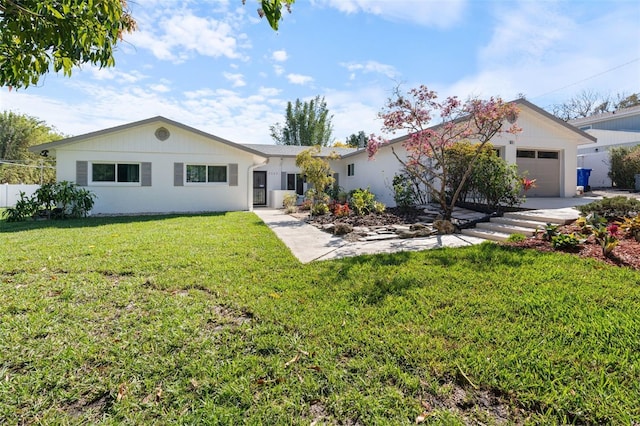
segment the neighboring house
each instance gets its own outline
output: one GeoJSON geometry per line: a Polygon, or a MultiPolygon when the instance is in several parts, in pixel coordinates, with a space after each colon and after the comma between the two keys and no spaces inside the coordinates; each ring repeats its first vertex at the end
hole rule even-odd
{"type": "Polygon", "coordinates": [[[597,138],[597,143],[583,146],[578,149],[578,167],[591,169],[589,181],[590,186],[596,188],[604,188],[613,186],[609,176],[610,166],[609,149],[616,147],[632,147],[640,144],[640,106],[636,106],[611,112],[569,121],[569,123],[597,138]]]}
{"type": "MultiPolygon", "coordinates": [[[[91,190],[97,197],[92,214],[109,214],[252,210],[253,206],[280,207],[283,190],[302,194],[308,187],[295,164],[296,154],[309,147],[241,144],[229,141],[162,117],[149,119],[41,145],[30,147],[31,151],[56,157],[58,181],[72,181],[91,190]]],[[[570,197],[576,194],[576,150],[578,145],[595,142],[596,138],[556,118],[526,100],[517,100],[521,112],[516,124],[524,130],[516,135],[504,135],[491,141],[504,159],[519,166],[521,172],[527,172],[528,177],[537,179],[538,187],[526,195],[532,196],[570,197]]],[[[330,161],[337,183],[346,191],[369,187],[379,200],[390,206],[395,205],[391,183],[394,175],[400,172],[401,166],[391,151],[392,146],[401,157],[406,154],[401,142],[406,138],[398,138],[382,147],[374,160],[369,160],[366,150],[350,148],[322,148],[321,157],[336,151],[342,158],[330,161]]]]}

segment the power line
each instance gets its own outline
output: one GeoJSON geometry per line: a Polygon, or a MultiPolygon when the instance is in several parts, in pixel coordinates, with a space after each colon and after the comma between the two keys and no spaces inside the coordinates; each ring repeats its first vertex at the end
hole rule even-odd
{"type": "Polygon", "coordinates": [[[627,62],[623,64],[619,65],[607,70],[593,75],[578,81],[553,90],[540,95],[535,96],[530,99],[534,99],[542,97],[565,89],[579,84],[605,74],[636,62],[640,61],[640,56],[627,62]]]}

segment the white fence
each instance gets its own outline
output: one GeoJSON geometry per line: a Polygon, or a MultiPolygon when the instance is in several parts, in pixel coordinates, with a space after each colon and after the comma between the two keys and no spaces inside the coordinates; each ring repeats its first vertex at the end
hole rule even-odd
{"type": "Polygon", "coordinates": [[[20,199],[20,191],[24,192],[28,196],[30,196],[41,186],[36,184],[29,185],[17,184],[0,184],[0,208],[13,207],[15,206],[16,201],[20,199]]]}

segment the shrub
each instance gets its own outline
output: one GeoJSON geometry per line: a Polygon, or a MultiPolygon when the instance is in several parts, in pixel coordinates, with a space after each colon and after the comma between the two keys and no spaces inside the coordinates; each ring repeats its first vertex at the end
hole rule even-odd
{"type": "Polygon", "coordinates": [[[374,206],[375,196],[369,189],[363,189],[359,188],[351,191],[350,196],[350,202],[351,208],[356,215],[365,215],[375,210],[374,206]]]}
{"type": "Polygon", "coordinates": [[[574,249],[580,244],[584,241],[584,237],[578,234],[572,233],[568,234],[562,234],[556,235],[551,238],[551,244],[554,249],[560,249],[558,250],[567,249],[574,249]]]}
{"type": "MultiPolygon", "coordinates": [[[[523,180],[518,174],[517,165],[509,165],[506,161],[495,154],[495,150],[491,144],[486,144],[476,159],[472,170],[462,187],[458,200],[485,205],[491,209],[499,210],[502,205],[511,207],[521,204],[523,199],[520,194],[523,188],[523,180]]],[[[449,171],[449,184],[446,194],[449,200],[453,197],[455,190],[459,187],[468,166],[477,152],[477,146],[468,142],[458,142],[445,151],[445,163],[449,171]]]]}
{"type": "Polygon", "coordinates": [[[620,219],[624,217],[632,217],[640,214],[640,200],[635,199],[622,196],[616,196],[614,197],[605,197],[601,200],[598,200],[582,206],[578,206],[577,209],[584,215],[594,214],[609,219],[620,219]]]}
{"type": "Polygon", "coordinates": [[[20,198],[16,201],[16,205],[12,208],[8,208],[3,211],[3,217],[9,222],[15,222],[22,221],[28,218],[33,216],[36,212],[36,207],[35,203],[31,202],[30,198],[26,196],[25,192],[20,191],[20,198]]]}
{"type": "Polygon", "coordinates": [[[640,145],[633,147],[619,147],[610,149],[610,167],[609,176],[616,187],[629,189],[635,187],[635,174],[640,174],[640,145]]]}
{"type": "Polygon", "coordinates": [[[394,200],[398,208],[406,210],[412,207],[416,204],[416,197],[413,184],[408,176],[404,174],[396,174],[393,178],[392,185],[394,193],[394,200]]]}
{"type": "Polygon", "coordinates": [[[386,205],[383,203],[378,201],[374,201],[373,206],[373,211],[378,214],[384,213],[386,210],[386,205]]]}
{"type": "Polygon", "coordinates": [[[339,203],[333,203],[330,207],[331,211],[334,215],[335,216],[339,218],[349,216],[351,212],[348,203],[341,204],[339,203]]]}
{"type": "Polygon", "coordinates": [[[526,240],[528,238],[524,235],[519,233],[515,233],[508,236],[510,237],[507,238],[507,242],[521,242],[526,240]]]}
{"type": "Polygon", "coordinates": [[[290,194],[286,194],[283,198],[283,207],[286,209],[290,207],[295,207],[297,203],[297,194],[293,194],[289,193],[290,194]]]}
{"type": "Polygon", "coordinates": [[[307,211],[311,210],[311,208],[313,204],[312,200],[308,199],[305,199],[300,206],[300,210],[307,211]]]}
{"type": "Polygon", "coordinates": [[[639,215],[632,218],[626,217],[620,225],[620,228],[625,232],[627,236],[635,238],[640,243],[640,215],[639,215]]]}
{"type": "Polygon", "coordinates": [[[32,217],[37,214],[49,219],[54,218],[77,218],[86,216],[89,211],[93,208],[95,198],[95,194],[68,181],[43,184],[30,198],[25,196],[23,192],[20,193],[21,197],[17,202],[15,207],[5,210],[4,215],[8,221],[22,221],[32,217]]]}
{"type": "Polygon", "coordinates": [[[322,202],[318,202],[318,203],[313,204],[311,208],[311,213],[313,216],[317,216],[324,215],[328,213],[329,213],[329,207],[326,203],[322,202]]]}

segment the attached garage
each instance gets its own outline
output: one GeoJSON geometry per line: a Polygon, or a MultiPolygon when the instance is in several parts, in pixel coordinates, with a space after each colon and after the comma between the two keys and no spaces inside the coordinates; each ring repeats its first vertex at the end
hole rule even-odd
{"type": "Polygon", "coordinates": [[[516,162],[520,174],[526,176],[527,178],[536,180],[536,187],[527,191],[526,195],[534,197],[559,197],[561,193],[561,151],[526,149],[518,149],[516,155],[516,162]]]}

